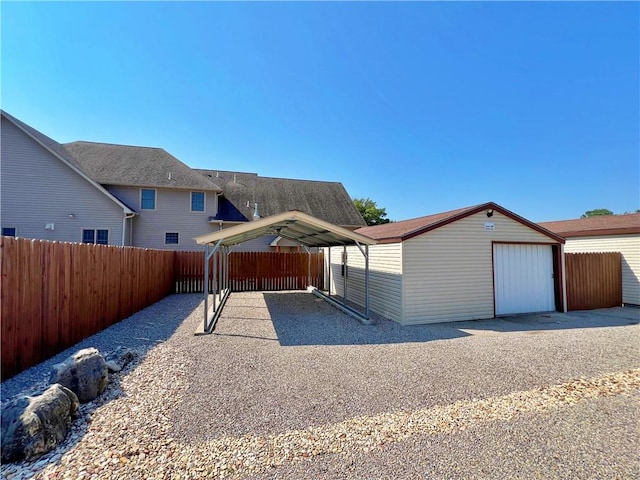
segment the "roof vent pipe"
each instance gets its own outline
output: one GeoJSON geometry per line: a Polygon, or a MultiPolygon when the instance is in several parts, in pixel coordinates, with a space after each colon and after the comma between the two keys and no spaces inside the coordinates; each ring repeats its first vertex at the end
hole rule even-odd
{"type": "Polygon", "coordinates": [[[254,220],[256,220],[260,218],[260,216],[258,212],[258,203],[255,203],[254,206],[254,211],[253,216],[254,220]]]}

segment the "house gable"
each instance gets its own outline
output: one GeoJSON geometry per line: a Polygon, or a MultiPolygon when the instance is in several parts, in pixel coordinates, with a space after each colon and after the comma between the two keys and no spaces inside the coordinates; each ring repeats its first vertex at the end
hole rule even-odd
{"type": "Polygon", "coordinates": [[[120,200],[111,194],[101,185],[92,179],[82,168],[79,164],[66,150],[62,145],[21,121],[2,110],[1,113],[2,119],[10,123],[64,164],[105,196],[122,208],[124,213],[131,214],[136,213],[120,200]]]}
{"type": "Polygon", "coordinates": [[[402,242],[437,229],[480,212],[485,212],[487,216],[486,221],[490,224],[493,213],[497,212],[560,243],[564,243],[564,239],[560,236],[535,223],[528,220],[516,214],[493,202],[482,204],[418,218],[358,229],[357,232],[375,239],[382,243],[391,243],[402,242]]]}
{"type": "Polygon", "coordinates": [[[108,230],[108,244],[121,245],[123,240],[122,230],[124,213],[132,211],[102,188],[98,188],[76,169],[40,140],[3,114],[1,133],[2,137],[1,214],[2,226],[16,228],[17,236],[62,241],[82,242],[83,230],[108,230]]]}

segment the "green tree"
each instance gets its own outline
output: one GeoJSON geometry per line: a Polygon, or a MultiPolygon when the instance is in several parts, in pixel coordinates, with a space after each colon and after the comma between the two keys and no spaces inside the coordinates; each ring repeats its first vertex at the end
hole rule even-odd
{"type": "Polygon", "coordinates": [[[354,198],[353,203],[364,219],[368,226],[390,223],[390,221],[387,217],[386,208],[378,208],[376,202],[375,202],[369,198],[354,198]]]}
{"type": "Polygon", "coordinates": [[[601,209],[596,209],[587,211],[579,218],[586,218],[596,216],[612,215],[614,214],[611,210],[604,208],[599,208],[601,209]]]}

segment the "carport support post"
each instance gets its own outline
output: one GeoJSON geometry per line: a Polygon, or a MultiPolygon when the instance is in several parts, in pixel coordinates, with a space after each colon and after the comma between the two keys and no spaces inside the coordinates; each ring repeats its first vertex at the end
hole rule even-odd
{"type": "Polygon", "coordinates": [[[365,315],[368,320],[369,317],[369,246],[365,245],[363,249],[360,243],[356,242],[357,247],[365,258],[365,315]]]}
{"type": "Polygon", "coordinates": [[[222,297],[222,292],[224,287],[223,276],[222,276],[224,260],[224,255],[223,248],[221,248],[220,251],[219,255],[218,274],[218,282],[219,290],[222,297]]]}
{"type": "Polygon", "coordinates": [[[222,276],[223,282],[222,289],[224,290],[228,288],[228,249],[227,247],[223,247],[223,278],[222,276]]]}
{"type": "Polygon", "coordinates": [[[365,303],[365,314],[368,319],[369,317],[369,246],[365,244],[365,303]]]}
{"type": "Polygon", "coordinates": [[[325,287],[324,282],[324,266],[321,261],[322,256],[321,258],[320,252],[321,254],[322,252],[319,246],[316,250],[316,279],[320,285],[320,289],[324,291],[325,287]],[[322,272],[322,276],[320,278],[320,276],[321,271],[322,272]]]}
{"type": "Polygon", "coordinates": [[[210,256],[209,255],[209,244],[205,244],[204,267],[204,289],[203,287],[204,293],[204,326],[203,331],[206,331],[207,326],[208,314],[208,296],[209,292],[208,277],[209,277],[208,266],[210,256]]]}
{"type": "Polygon", "coordinates": [[[330,298],[331,294],[331,269],[332,271],[331,262],[331,253],[332,247],[330,246],[327,248],[328,252],[328,283],[327,287],[328,291],[328,295],[330,298]]]}
{"type": "Polygon", "coordinates": [[[217,263],[218,257],[217,253],[218,252],[214,253],[213,268],[213,280],[212,284],[213,288],[212,287],[213,293],[213,310],[215,313],[217,307],[216,303],[217,285],[217,277],[216,279],[217,271],[217,263]]]}
{"type": "Polygon", "coordinates": [[[308,272],[307,278],[308,276],[307,282],[307,286],[312,286],[311,271],[311,252],[309,248],[305,245],[303,245],[304,250],[307,252],[308,256],[308,266],[307,264],[308,270],[307,274],[308,272]]]}
{"type": "MultiPolygon", "coordinates": [[[[219,248],[222,240],[220,240],[213,248],[210,252],[209,248],[209,244],[205,244],[204,267],[204,318],[203,320],[204,324],[203,331],[207,332],[208,315],[208,311],[209,279],[209,261],[211,257],[219,248]]],[[[215,310],[215,287],[214,289],[214,312],[215,310]]],[[[214,274],[215,272],[215,264],[214,266],[214,274]]],[[[215,281],[215,274],[214,276],[214,283],[215,281]]]]}
{"type": "Polygon", "coordinates": [[[343,305],[347,306],[347,283],[348,269],[348,265],[347,252],[346,245],[344,245],[343,248],[343,305]]]}
{"type": "Polygon", "coordinates": [[[205,313],[205,323],[206,321],[206,315],[208,300],[208,274],[209,244],[205,244],[204,267],[204,291],[205,313]]]}

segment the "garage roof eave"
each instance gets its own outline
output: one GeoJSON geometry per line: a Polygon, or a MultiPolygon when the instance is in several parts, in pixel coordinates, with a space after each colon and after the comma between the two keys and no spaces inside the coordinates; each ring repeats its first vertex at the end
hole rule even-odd
{"type": "Polygon", "coordinates": [[[267,235],[276,235],[296,241],[309,247],[323,247],[361,244],[362,245],[372,245],[379,242],[371,238],[319,219],[299,211],[288,211],[279,214],[258,220],[248,222],[226,229],[198,236],[194,238],[197,244],[203,245],[220,243],[225,246],[230,246],[267,235]]]}

